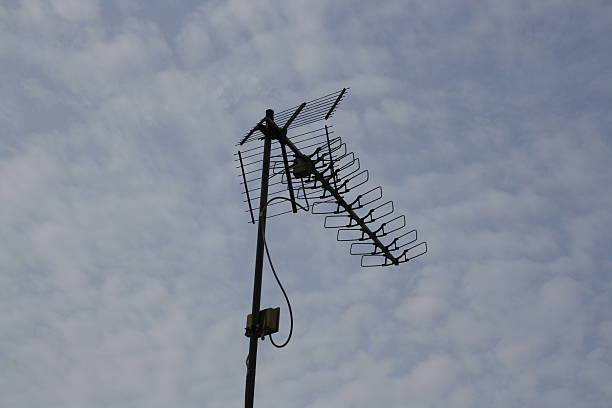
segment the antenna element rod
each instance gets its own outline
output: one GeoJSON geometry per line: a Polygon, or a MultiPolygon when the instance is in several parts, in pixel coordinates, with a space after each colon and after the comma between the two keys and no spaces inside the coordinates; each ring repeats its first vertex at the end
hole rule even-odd
{"type": "Polygon", "coordinates": [[[238,155],[242,172],[242,176],[243,178],[246,196],[251,218],[253,224],[255,223],[251,201],[249,191],[247,186],[247,182],[245,174],[242,156],[240,151],[238,151],[238,155]]]}

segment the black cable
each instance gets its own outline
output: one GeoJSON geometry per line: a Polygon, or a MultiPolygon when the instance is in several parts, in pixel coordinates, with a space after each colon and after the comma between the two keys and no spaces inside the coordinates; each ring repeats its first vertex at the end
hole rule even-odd
{"type": "MultiPolygon", "coordinates": [[[[288,307],[290,318],[290,329],[289,334],[287,338],[282,345],[276,344],[273,339],[271,334],[269,335],[271,343],[278,348],[282,348],[286,346],[289,342],[292,336],[293,328],[294,325],[292,309],[288,296],[277,274],[272,262],[270,254],[265,237],[265,232],[264,234],[262,230],[262,237],[267,258],[268,262],[273,273],[274,277],[282,292],[286,301],[288,307]]],[[[293,201],[288,198],[284,197],[274,197],[266,202],[266,208],[272,201],[277,200],[285,200],[291,202],[293,201]]],[[[295,204],[306,211],[309,211],[304,207],[296,202],[295,204]]]]}
{"type": "Polygon", "coordinates": [[[290,329],[289,334],[287,338],[283,344],[276,344],[273,339],[271,334],[269,335],[271,343],[278,348],[282,348],[286,346],[289,342],[292,336],[293,328],[294,323],[293,320],[292,308],[287,294],[281,282],[278,277],[270,257],[269,250],[265,238],[264,239],[264,245],[268,262],[270,266],[276,281],[278,284],[285,298],[288,307],[290,319],[290,329]]]}

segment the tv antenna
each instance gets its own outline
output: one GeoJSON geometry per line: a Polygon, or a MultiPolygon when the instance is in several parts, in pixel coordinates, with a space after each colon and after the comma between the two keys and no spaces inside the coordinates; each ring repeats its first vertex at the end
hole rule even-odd
{"type": "MultiPolygon", "coordinates": [[[[361,256],[361,267],[392,266],[407,262],[427,252],[427,242],[419,242],[416,229],[407,228],[405,215],[395,215],[393,201],[383,201],[382,186],[368,187],[369,171],[361,168],[360,161],[341,138],[335,135],[334,128],[328,122],[347,93],[348,87],[276,113],[271,109],[266,110],[266,114],[239,142],[235,160],[243,188],[242,196],[252,223],[258,223],[252,310],[247,319],[246,336],[250,338],[246,380],[245,408],[253,408],[258,340],[278,331],[280,308],[260,309],[263,263],[265,251],[276,279],[287,301],[292,323],[292,314],[288,299],[271,262],[265,238],[266,219],[303,210],[324,216],[324,228],[336,229],[336,240],[351,242],[350,254],[361,256]],[[302,132],[288,137],[288,132],[302,127],[302,132]],[[287,150],[292,154],[291,165],[287,150]]],[[[292,324],[287,342],[277,347],[286,345],[292,334],[292,324]]]]}

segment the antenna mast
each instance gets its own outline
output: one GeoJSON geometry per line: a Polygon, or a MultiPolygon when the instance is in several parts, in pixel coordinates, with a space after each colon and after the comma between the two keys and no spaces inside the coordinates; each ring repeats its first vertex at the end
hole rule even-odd
{"type": "Polygon", "coordinates": [[[324,227],[337,229],[337,241],[352,241],[349,253],[361,256],[361,267],[398,265],[427,253],[427,242],[417,242],[417,231],[413,229],[402,233],[406,223],[404,214],[393,218],[394,207],[392,201],[382,202],[382,187],[378,186],[357,194],[357,189],[369,181],[369,170],[361,170],[359,160],[352,152],[348,152],[345,144],[340,137],[334,137],[332,127],[326,124],[321,128],[316,128],[294,136],[292,141],[287,136],[288,130],[329,120],[349,89],[344,89],[282,111],[276,114],[270,109],[266,110],[266,114],[237,144],[241,147],[257,140],[263,140],[263,145],[236,152],[236,163],[241,172],[244,200],[247,204],[251,222],[258,225],[252,307],[251,313],[247,319],[246,334],[249,338],[245,398],[245,408],[253,408],[258,340],[278,331],[279,308],[260,310],[266,222],[269,218],[304,209],[316,214],[326,214],[324,227]],[[293,164],[289,165],[287,147],[293,155],[293,164]],[[278,141],[278,147],[272,147],[272,140],[278,141]],[[258,181],[260,186],[256,188],[249,187],[258,181]],[[260,204],[254,206],[258,198],[260,204]],[[268,208],[274,206],[269,213],[268,208]]]}

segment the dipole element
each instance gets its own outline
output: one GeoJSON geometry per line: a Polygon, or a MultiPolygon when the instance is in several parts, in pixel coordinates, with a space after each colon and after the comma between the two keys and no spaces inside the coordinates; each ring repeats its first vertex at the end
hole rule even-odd
{"type": "MultiPolygon", "coordinates": [[[[264,135],[264,146],[260,196],[255,268],[253,293],[252,308],[252,326],[254,329],[250,337],[249,352],[247,360],[247,369],[245,393],[245,408],[252,408],[254,400],[256,365],[258,343],[260,327],[260,306],[264,252],[266,220],[270,163],[271,149],[271,139],[269,132],[265,131],[265,124],[259,124],[264,135]]],[[[274,111],[269,108],[266,112],[267,123],[274,121],[274,111]]]]}

